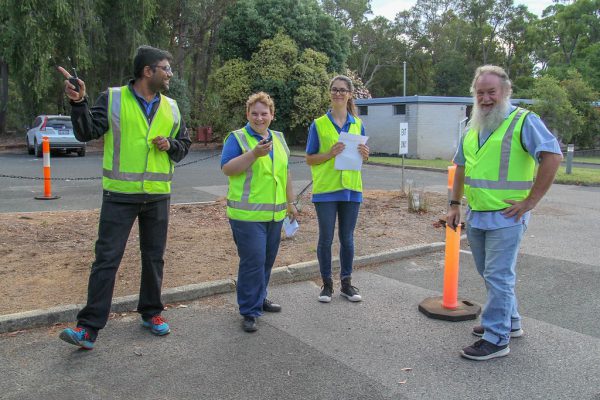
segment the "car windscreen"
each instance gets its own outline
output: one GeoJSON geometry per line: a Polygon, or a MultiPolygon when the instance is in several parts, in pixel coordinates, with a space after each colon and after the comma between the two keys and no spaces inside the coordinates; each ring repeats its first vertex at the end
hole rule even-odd
{"type": "Polygon", "coordinates": [[[70,119],[49,119],[46,126],[50,128],[59,129],[72,129],[72,123],[70,119]]]}

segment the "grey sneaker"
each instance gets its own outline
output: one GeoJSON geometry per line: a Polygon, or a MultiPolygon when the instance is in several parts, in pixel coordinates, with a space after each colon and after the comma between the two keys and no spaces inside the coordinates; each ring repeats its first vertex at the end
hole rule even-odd
{"type": "Polygon", "coordinates": [[[508,344],[502,346],[498,346],[491,343],[482,339],[476,342],[472,345],[464,348],[461,352],[461,356],[468,359],[479,361],[483,361],[491,359],[508,355],[510,351],[508,344]]]}
{"type": "Polygon", "coordinates": [[[343,278],[341,285],[341,295],[347,299],[352,302],[359,302],[363,299],[359,293],[359,289],[351,285],[351,278],[343,278]]]}
{"type": "Polygon", "coordinates": [[[329,280],[324,279],[322,289],[318,298],[319,302],[327,303],[331,302],[333,291],[333,282],[330,278],[329,280]]]}
{"type": "MultiPolygon", "coordinates": [[[[518,328],[516,329],[511,329],[509,337],[513,338],[517,338],[523,336],[524,332],[522,329],[518,328]]],[[[480,325],[476,326],[474,326],[472,330],[472,334],[479,337],[482,337],[484,333],[484,328],[480,325]]]]}

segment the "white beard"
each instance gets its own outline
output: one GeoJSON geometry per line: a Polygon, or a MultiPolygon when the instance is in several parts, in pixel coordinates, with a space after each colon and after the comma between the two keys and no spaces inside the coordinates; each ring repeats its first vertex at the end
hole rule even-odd
{"type": "Polygon", "coordinates": [[[504,99],[506,100],[496,104],[486,115],[474,98],[474,105],[468,127],[478,132],[492,132],[498,128],[506,118],[511,106],[509,98],[504,99]]]}

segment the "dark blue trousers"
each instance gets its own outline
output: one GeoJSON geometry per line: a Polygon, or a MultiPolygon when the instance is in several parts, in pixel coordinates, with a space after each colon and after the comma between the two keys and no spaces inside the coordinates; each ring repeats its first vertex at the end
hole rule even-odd
{"type": "Polygon", "coordinates": [[[281,240],[281,232],[283,221],[275,222],[250,222],[229,219],[230,224],[240,260],[239,264],[237,286],[237,298],[240,315],[257,317],[262,315],[262,305],[267,296],[267,288],[269,281],[272,267],[275,261],[281,240]]]}
{"type": "Polygon", "coordinates": [[[144,319],[160,314],[164,308],[161,298],[161,290],[163,274],[164,261],[163,257],[166,245],[169,215],[170,198],[146,203],[125,203],[108,201],[104,200],[101,208],[97,241],[95,248],[96,259],[93,264],[89,278],[87,305],[77,314],[78,326],[83,326],[95,332],[105,327],[110,311],[116,275],[125,250],[126,245],[133,223],[138,219],[140,245],[142,266],[139,299],[137,309],[144,319]]]}

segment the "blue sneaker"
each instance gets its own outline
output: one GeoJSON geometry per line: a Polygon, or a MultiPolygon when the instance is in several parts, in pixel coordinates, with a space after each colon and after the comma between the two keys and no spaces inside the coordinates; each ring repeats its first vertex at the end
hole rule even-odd
{"type": "Polygon", "coordinates": [[[80,347],[86,350],[92,350],[94,347],[96,339],[91,337],[88,331],[84,328],[80,327],[74,328],[67,328],[62,331],[59,336],[60,339],[66,342],[80,347]]]}
{"type": "Polygon", "coordinates": [[[143,320],[143,327],[150,329],[151,333],[160,336],[166,335],[166,334],[170,333],[170,328],[168,323],[164,319],[161,315],[157,315],[148,320],[143,320]]]}

